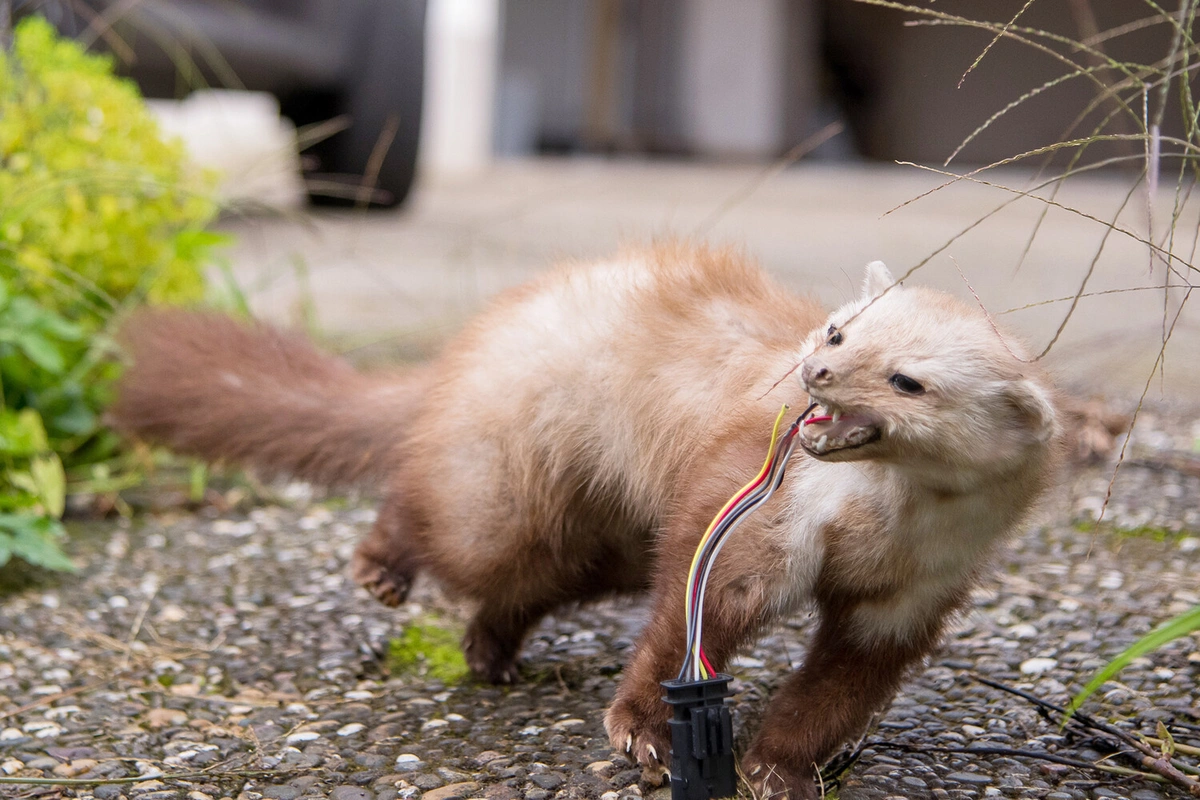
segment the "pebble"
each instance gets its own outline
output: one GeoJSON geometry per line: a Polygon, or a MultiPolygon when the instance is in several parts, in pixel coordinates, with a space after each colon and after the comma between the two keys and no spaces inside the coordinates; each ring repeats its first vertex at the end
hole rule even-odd
{"type": "MultiPolygon", "coordinates": [[[[389,638],[413,620],[437,613],[453,621],[457,612],[428,585],[417,584],[409,602],[392,611],[347,586],[343,572],[365,524],[360,512],[306,506],[307,533],[297,523],[299,511],[267,506],[224,520],[246,534],[211,537],[213,519],[191,514],[145,520],[145,531],[104,523],[128,548],[114,561],[81,537],[78,547],[90,572],[55,591],[62,603],[51,609],[36,595],[0,595],[0,616],[8,627],[0,641],[0,714],[85,680],[79,666],[111,671],[125,657],[74,635],[62,609],[81,609],[77,623],[122,642],[144,597],[145,575],[157,575],[148,618],[169,635],[170,647],[140,636],[128,677],[10,718],[0,733],[0,771],[24,771],[37,759],[56,774],[126,775],[178,762],[182,768],[219,767],[187,788],[93,787],[96,800],[164,800],[191,792],[194,800],[251,800],[417,800],[424,792],[434,799],[638,800],[638,769],[608,745],[600,724],[646,613],[645,606],[604,604],[561,612],[532,630],[522,654],[530,681],[503,688],[387,676],[379,666],[389,638]],[[266,764],[297,776],[278,787],[252,781],[243,787],[218,776],[223,762],[238,763],[260,747],[266,764]],[[129,597],[129,613],[111,611],[110,597],[129,597]],[[212,660],[187,655],[211,646],[212,660]]],[[[1016,538],[1005,567],[985,580],[954,632],[926,670],[908,682],[873,738],[908,745],[1039,747],[1078,757],[1085,746],[1061,738],[1025,702],[975,683],[970,673],[984,673],[1056,702],[1065,702],[1081,677],[1166,617],[1195,605],[1200,549],[1125,538],[1118,553],[1110,540],[1055,523],[1016,538]]],[[[932,755],[871,747],[848,774],[843,796],[973,798],[1107,797],[1093,787],[1144,800],[1167,796],[1153,787],[1106,782],[1074,784],[1075,770],[1043,771],[1037,761],[978,755],[932,755]]],[[[1184,720],[1200,701],[1193,683],[1200,652],[1189,638],[1125,668],[1122,685],[1090,700],[1108,717],[1144,721],[1152,729],[1156,711],[1184,720]]],[[[801,616],[740,660],[735,729],[743,737],[780,679],[779,664],[801,661],[812,621],[801,616]]],[[[1182,481],[1179,493],[1155,492],[1154,474],[1131,465],[1121,476],[1143,481],[1115,494],[1110,517],[1123,525],[1142,506],[1169,500],[1179,506],[1200,495],[1200,481],[1182,481]]],[[[647,800],[667,800],[666,787],[645,791],[647,800]]]]}
{"type": "Polygon", "coordinates": [[[1029,658],[1022,662],[1019,668],[1021,673],[1027,675],[1037,675],[1055,668],[1059,664],[1056,659],[1045,657],[1029,658]]]}
{"type": "Polygon", "coordinates": [[[409,753],[404,753],[396,757],[394,767],[397,772],[409,772],[416,771],[424,767],[424,762],[416,755],[409,753]]]}
{"type": "Polygon", "coordinates": [[[261,791],[264,798],[268,798],[268,800],[294,800],[302,794],[301,790],[295,786],[287,785],[264,786],[261,791]]]}
{"type": "Polygon", "coordinates": [[[375,800],[375,794],[370,790],[357,786],[352,786],[340,785],[332,788],[329,794],[330,800],[375,800]]]}
{"type": "Polygon", "coordinates": [[[427,791],[422,795],[422,800],[459,800],[469,797],[480,788],[477,783],[469,781],[464,782],[454,783],[427,791]]]}
{"type": "Polygon", "coordinates": [[[321,734],[315,731],[309,730],[304,731],[299,731],[291,734],[286,737],[285,742],[290,745],[312,741],[321,738],[321,734]]]}
{"type": "Polygon", "coordinates": [[[984,774],[969,772],[953,772],[945,776],[947,780],[974,785],[986,785],[993,782],[992,777],[984,774]]]}

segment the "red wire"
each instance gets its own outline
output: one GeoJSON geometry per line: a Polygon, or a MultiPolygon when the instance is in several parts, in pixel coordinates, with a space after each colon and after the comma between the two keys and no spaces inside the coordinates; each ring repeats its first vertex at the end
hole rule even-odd
{"type": "Polygon", "coordinates": [[[699,651],[701,661],[711,676],[715,676],[717,674],[717,670],[713,666],[709,660],[701,644],[699,651]]]}

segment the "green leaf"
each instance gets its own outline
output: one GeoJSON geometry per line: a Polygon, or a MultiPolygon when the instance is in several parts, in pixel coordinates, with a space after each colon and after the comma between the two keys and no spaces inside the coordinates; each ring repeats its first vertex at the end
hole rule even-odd
{"type": "Polygon", "coordinates": [[[1200,606],[1197,606],[1162,624],[1130,646],[1100,670],[1072,700],[1068,707],[1068,712],[1063,724],[1096,690],[1133,660],[1170,642],[1200,629],[1200,606]]]}
{"type": "Polygon", "coordinates": [[[35,458],[30,463],[30,473],[37,488],[37,494],[47,514],[54,519],[61,518],[65,508],[65,491],[66,481],[64,469],[58,455],[52,454],[35,458]]]}
{"type": "Polygon", "coordinates": [[[10,539],[11,554],[33,565],[56,571],[75,572],[75,566],[62,551],[58,545],[58,540],[64,536],[65,532],[60,522],[43,517],[26,514],[0,514],[0,533],[8,532],[10,539]]]}
{"type": "Polygon", "coordinates": [[[21,505],[31,505],[38,499],[39,495],[37,483],[29,472],[17,470],[11,470],[5,474],[11,485],[27,495],[29,499],[21,503],[21,505]]]}
{"type": "Polygon", "coordinates": [[[207,489],[208,481],[208,471],[206,463],[196,461],[192,463],[189,472],[189,501],[195,503],[199,503],[203,501],[207,489]]]}
{"type": "Polygon", "coordinates": [[[61,374],[65,367],[65,362],[59,348],[49,339],[31,330],[26,330],[18,333],[15,338],[14,343],[27,357],[39,367],[48,372],[56,375],[61,374]]]}
{"type": "Polygon", "coordinates": [[[46,451],[50,448],[40,414],[34,409],[26,409],[16,412],[0,408],[0,453],[16,457],[29,457],[46,451]]]}

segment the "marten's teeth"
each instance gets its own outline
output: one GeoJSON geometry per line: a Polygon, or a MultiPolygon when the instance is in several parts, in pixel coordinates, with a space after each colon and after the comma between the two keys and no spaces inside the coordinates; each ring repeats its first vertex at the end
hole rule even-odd
{"type": "Polygon", "coordinates": [[[839,421],[842,413],[840,410],[834,410],[831,415],[832,417],[832,423],[835,424],[839,421]]]}
{"type": "Polygon", "coordinates": [[[823,434],[817,441],[815,444],[815,449],[819,452],[825,452],[827,445],[828,439],[827,435],[823,434]]]}

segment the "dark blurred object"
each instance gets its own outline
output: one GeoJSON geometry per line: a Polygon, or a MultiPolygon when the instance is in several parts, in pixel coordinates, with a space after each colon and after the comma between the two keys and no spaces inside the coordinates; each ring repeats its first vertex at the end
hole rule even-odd
{"type": "Polygon", "coordinates": [[[69,3],[41,3],[41,9],[66,33],[114,51],[121,72],[134,78],[149,97],[181,98],[194,89],[207,87],[238,88],[271,92],[279,98],[282,110],[299,128],[345,116],[348,127],[311,145],[305,152],[307,182],[313,202],[391,207],[400,204],[408,194],[414,178],[422,104],[426,0],[117,0],[75,0],[69,3]]]}
{"type": "MultiPolygon", "coordinates": [[[[935,12],[1005,25],[1019,13],[1013,32],[1043,49],[1004,36],[987,49],[996,36],[992,30],[953,24],[930,24],[937,21],[918,13],[868,5],[852,0],[822,0],[824,53],[853,132],[857,151],[871,158],[939,163],[948,158],[970,133],[1015,100],[1071,71],[1070,65],[1046,51],[1053,51],[1094,73],[1065,80],[1010,110],[965,147],[955,161],[983,165],[1066,140],[1090,136],[1108,115],[1105,134],[1138,134],[1143,105],[1141,83],[1127,84],[1118,92],[1133,112],[1112,112],[1119,106],[1096,85],[1113,86],[1127,77],[1121,70],[1107,65],[1106,57],[1123,64],[1159,65],[1171,52],[1176,4],[1159,16],[1150,4],[1121,0],[1081,0],[1029,4],[1024,0],[911,0],[912,5],[935,12]],[[1088,44],[1090,53],[1048,36],[1028,33],[1026,27],[1088,44]],[[958,86],[964,74],[986,49],[986,55],[958,86]]],[[[1142,168],[1142,141],[1093,143],[1080,161],[1082,165],[1127,156],[1133,168],[1142,168]]],[[[1162,134],[1184,136],[1185,127],[1178,99],[1181,90],[1177,76],[1168,90],[1162,134]]],[[[1161,88],[1155,86],[1148,97],[1151,119],[1159,106],[1161,88]]],[[[1060,151],[1056,163],[1065,164],[1076,150],[1060,151]]],[[[1153,72],[1134,69],[1145,80],[1155,80],[1153,72]]]]}

